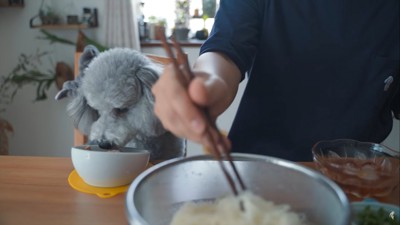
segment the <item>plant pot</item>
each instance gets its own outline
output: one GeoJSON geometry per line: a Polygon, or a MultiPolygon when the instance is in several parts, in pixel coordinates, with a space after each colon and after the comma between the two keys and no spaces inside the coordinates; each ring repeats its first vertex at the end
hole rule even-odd
{"type": "Polygon", "coordinates": [[[9,135],[13,133],[13,128],[9,122],[7,120],[3,119],[0,116],[0,155],[7,155],[9,154],[8,149],[9,148],[8,141],[9,135]]]}
{"type": "Polygon", "coordinates": [[[207,29],[204,29],[197,31],[195,35],[196,39],[201,40],[206,40],[208,38],[208,34],[209,34],[207,29]]]}
{"type": "Polygon", "coordinates": [[[175,39],[175,40],[179,41],[183,41],[188,40],[188,35],[190,30],[187,28],[175,28],[173,31],[173,36],[175,39]]]}
{"type": "Polygon", "coordinates": [[[155,39],[156,40],[161,40],[163,34],[164,36],[165,34],[165,27],[163,26],[156,25],[155,27],[154,25],[155,39]]]}
{"type": "Polygon", "coordinates": [[[55,16],[40,16],[40,18],[42,25],[49,25],[58,24],[59,22],[59,17],[55,16]]]}
{"type": "Polygon", "coordinates": [[[154,40],[161,40],[161,35],[165,35],[165,27],[160,25],[150,23],[149,25],[148,23],[149,29],[149,33],[148,35],[149,39],[154,40]]]}

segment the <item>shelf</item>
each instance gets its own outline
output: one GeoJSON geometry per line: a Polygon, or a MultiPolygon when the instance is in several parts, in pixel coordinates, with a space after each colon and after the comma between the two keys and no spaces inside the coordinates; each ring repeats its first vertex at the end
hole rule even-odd
{"type": "Polygon", "coordinates": [[[0,4],[0,8],[24,8],[24,5],[10,5],[0,4]]]}
{"type": "MultiPolygon", "coordinates": [[[[204,40],[190,39],[189,39],[185,41],[180,41],[180,45],[184,47],[200,47],[204,42],[204,40]]],[[[140,41],[141,47],[162,47],[162,42],[159,40],[142,40],[140,41]]]]}
{"type": "Polygon", "coordinates": [[[24,8],[24,6],[22,5],[0,5],[0,8],[24,8]]]}
{"type": "Polygon", "coordinates": [[[79,24],[56,24],[52,25],[39,25],[31,26],[31,28],[42,29],[51,29],[55,30],[70,29],[85,29],[96,28],[87,25],[79,24]]]}
{"type": "Polygon", "coordinates": [[[0,8],[23,8],[24,6],[24,1],[22,0],[0,0],[0,8]]]}
{"type": "Polygon", "coordinates": [[[83,8],[90,11],[90,15],[84,20],[88,22],[86,23],[78,20],[78,15],[67,15],[67,23],[59,23],[61,16],[38,15],[40,14],[34,16],[30,19],[29,24],[30,28],[36,29],[57,30],[76,30],[96,28],[98,27],[98,21],[97,8],[93,8],[93,12],[90,8],[83,8]]]}

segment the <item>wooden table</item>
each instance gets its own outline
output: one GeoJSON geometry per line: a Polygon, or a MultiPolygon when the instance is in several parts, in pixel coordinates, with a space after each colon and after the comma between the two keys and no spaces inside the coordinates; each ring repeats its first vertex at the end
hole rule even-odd
{"type": "MultiPolygon", "coordinates": [[[[129,224],[125,212],[125,195],[121,194],[111,198],[103,199],[94,195],[81,193],[71,188],[68,183],[67,178],[73,168],[71,158],[43,157],[5,156],[0,156],[0,225],[48,225],[79,225],[100,224],[111,225],[129,224]]],[[[389,196],[381,201],[399,205],[399,191],[398,189],[389,196]]],[[[313,163],[303,163],[307,166],[312,167],[313,163]]]]}
{"type": "Polygon", "coordinates": [[[102,225],[113,225],[128,224],[125,213],[125,195],[121,194],[111,198],[104,199],[100,198],[95,195],[82,193],[75,190],[70,187],[67,180],[68,175],[73,169],[71,158],[35,157],[7,156],[0,156],[0,225],[28,225],[32,224],[43,225],[87,225],[91,224],[102,225]]]}

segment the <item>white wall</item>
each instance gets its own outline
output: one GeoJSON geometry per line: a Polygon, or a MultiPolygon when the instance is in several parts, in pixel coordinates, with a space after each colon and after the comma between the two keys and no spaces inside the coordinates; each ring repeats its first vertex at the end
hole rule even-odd
{"type": "MultiPolygon", "coordinates": [[[[35,98],[35,89],[32,85],[20,90],[16,96],[13,104],[9,107],[7,112],[1,116],[8,120],[14,128],[14,134],[10,139],[10,148],[9,150],[11,155],[36,155],[59,156],[70,156],[69,148],[73,143],[72,123],[65,112],[66,101],[57,102],[53,99],[58,90],[53,86],[49,92],[49,100],[32,103],[35,98]]],[[[73,56],[75,48],[72,46],[57,44],[50,45],[48,41],[40,40],[36,39],[40,34],[39,29],[29,29],[29,21],[33,16],[37,14],[40,6],[41,0],[25,1],[25,8],[0,8],[0,75],[5,76],[16,66],[18,57],[21,53],[32,54],[37,50],[44,51],[51,51],[51,59],[44,58],[44,69],[49,69],[59,61],[63,61],[69,64],[73,69],[73,56]]],[[[98,7],[100,14],[100,27],[96,29],[84,31],[87,35],[99,40],[104,37],[101,36],[102,24],[103,15],[101,15],[104,0],[75,0],[72,5],[70,1],[55,0],[51,1],[47,0],[46,2],[57,10],[61,11],[72,6],[76,9],[76,14],[81,14],[82,7],[98,7]]],[[[50,32],[70,40],[75,41],[77,37],[77,30],[50,30],[50,32]]]]}
{"type": "MultiPolygon", "coordinates": [[[[35,92],[35,87],[28,87],[19,91],[13,104],[9,107],[7,113],[1,116],[10,121],[14,128],[15,133],[10,139],[10,154],[15,155],[35,155],[58,156],[70,156],[70,147],[73,145],[73,126],[65,111],[66,101],[56,102],[53,98],[57,92],[55,86],[49,91],[49,100],[33,103],[35,92]]],[[[50,45],[49,42],[36,39],[40,34],[38,29],[29,29],[29,19],[37,14],[41,0],[25,1],[25,7],[21,9],[17,8],[0,8],[0,75],[6,75],[13,69],[16,64],[18,57],[21,53],[30,54],[38,49],[52,51],[52,59],[53,64],[58,61],[64,61],[73,67],[73,61],[74,47],[57,44],[50,45]]],[[[100,28],[83,31],[89,36],[103,43],[105,38],[104,31],[104,15],[102,14],[104,7],[104,0],[73,0],[73,7],[80,11],[83,6],[96,7],[99,9],[99,16],[100,28]]],[[[229,130],[234,115],[242,92],[245,84],[245,81],[240,88],[239,95],[227,112],[222,115],[217,122],[219,127],[225,130],[229,130]]],[[[399,130],[400,124],[396,120],[393,131],[385,143],[389,146],[396,149],[400,149],[399,138],[399,130]]],[[[75,40],[77,36],[77,30],[51,30],[52,33],[59,35],[71,40],[75,40]]],[[[57,9],[71,8],[70,1],[56,0],[45,2],[52,2],[57,9]]],[[[201,146],[191,143],[189,143],[189,155],[202,153],[201,146]]],[[[192,63],[198,54],[198,48],[184,48],[189,55],[189,59],[192,63]]],[[[144,48],[143,51],[149,53],[163,54],[162,48],[144,48]]]]}

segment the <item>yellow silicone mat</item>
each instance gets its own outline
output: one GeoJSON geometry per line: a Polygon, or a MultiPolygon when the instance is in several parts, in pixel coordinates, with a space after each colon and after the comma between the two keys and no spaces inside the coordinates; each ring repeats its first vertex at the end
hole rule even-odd
{"type": "Polygon", "coordinates": [[[101,187],[97,187],[86,184],[76,171],[77,170],[73,170],[69,175],[68,177],[68,181],[71,187],[78,191],[85,193],[92,194],[94,194],[101,198],[109,198],[119,194],[127,191],[129,187],[129,184],[124,186],[105,188],[101,187]]]}

